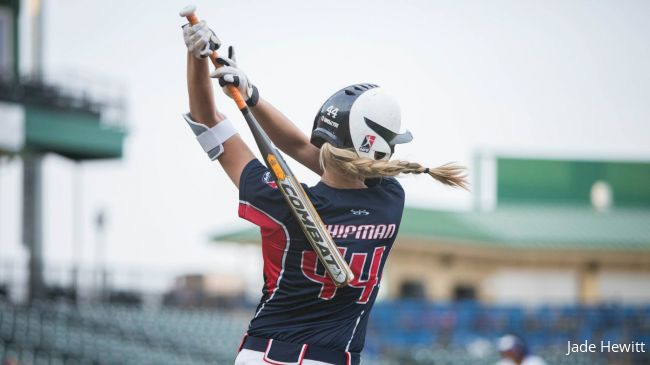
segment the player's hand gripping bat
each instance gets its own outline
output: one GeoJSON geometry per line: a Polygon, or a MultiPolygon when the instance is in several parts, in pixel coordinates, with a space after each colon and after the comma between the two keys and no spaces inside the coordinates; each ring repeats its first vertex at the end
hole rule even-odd
{"type": "MultiPolygon", "coordinates": [[[[306,193],[282,157],[279,151],[274,145],[256,120],[239,91],[234,85],[228,85],[228,89],[247,123],[253,135],[264,160],[294,216],[325,269],[337,287],[344,287],[354,278],[353,274],[338,249],[306,193]]],[[[186,17],[189,23],[193,25],[199,22],[196,12],[196,7],[191,5],[186,7],[180,12],[180,16],[186,17]]],[[[216,68],[223,66],[217,62],[218,53],[214,50],[209,57],[216,68]]]]}

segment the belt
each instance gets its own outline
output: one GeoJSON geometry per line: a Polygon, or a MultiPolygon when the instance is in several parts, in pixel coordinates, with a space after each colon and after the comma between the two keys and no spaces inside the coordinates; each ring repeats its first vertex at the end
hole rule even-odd
{"type": "Polygon", "coordinates": [[[297,344],[284,342],[276,340],[245,335],[239,350],[243,349],[247,349],[264,353],[264,360],[272,364],[278,364],[287,365],[291,364],[300,365],[304,359],[323,362],[334,365],[360,365],[360,354],[358,353],[335,351],[305,344],[297,344]]]}

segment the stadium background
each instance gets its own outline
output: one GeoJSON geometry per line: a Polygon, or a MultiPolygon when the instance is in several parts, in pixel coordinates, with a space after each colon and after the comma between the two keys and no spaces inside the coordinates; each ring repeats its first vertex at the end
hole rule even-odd
{"type": "MultiPolygon", "coordinates": [[[[456,159],[471,168],[472,194],[447,190],[422,179],[404,178],[408,206],[396,248],[388,264],[368,335],[364,364],[490,364],[497,361],[494,339],[507,332],[519,333],[551,364],[642,364],[650,362],[647,354],[594,354],[565,357],[566,341],[602,340],[650,342],[650,158],[648,115],[649,6],[642,2],[407,2],[332,3],[315,17],[310,6],[297,2],[229,4],[199,3],[200,10],[227,44],[238,44],[240,62],[266,97],[281,107],[307,132],[318,104],[332,91],[351,82],[372,80],[396,92],[417,142],[399,151],[399,156],[434,164],[456,159]]],[[[0,1],[0,282],[0,359],[21,364],[68,363],[229,363],[258,298],[261,281],[261,260],[256,232],[235,218],[236,194],[221,171],[204,159],[178,115],[185,110],[184,53],[176,13],[183,3],[5,0],[0,1]]],[[[218,102],[233,117],[237,115],[229,100],[218,94],[218,102]]],[[[303,168],[295,168],[306,183],[317,179],[303,168]]]]}

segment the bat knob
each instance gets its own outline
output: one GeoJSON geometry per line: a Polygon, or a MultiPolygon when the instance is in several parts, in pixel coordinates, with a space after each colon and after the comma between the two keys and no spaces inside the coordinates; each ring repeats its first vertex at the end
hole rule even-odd
{"type": "Polygon", "coordinates": [[[179,15],[182,17],[187,17],[195,13],[196,9],[196,6],[194,5],[186,5],[179,13],[179,15]]]}

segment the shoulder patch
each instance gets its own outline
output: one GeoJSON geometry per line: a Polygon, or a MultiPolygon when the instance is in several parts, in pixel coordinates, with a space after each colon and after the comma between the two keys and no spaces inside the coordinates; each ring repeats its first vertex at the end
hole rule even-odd
{"type": "Polygon", "coordinates": [[[271,174],[269,171],[267,171],[263,174],[262,179],[262,181],[269,186],[274,189],[277,189],[278,187],[271,174]]]}

